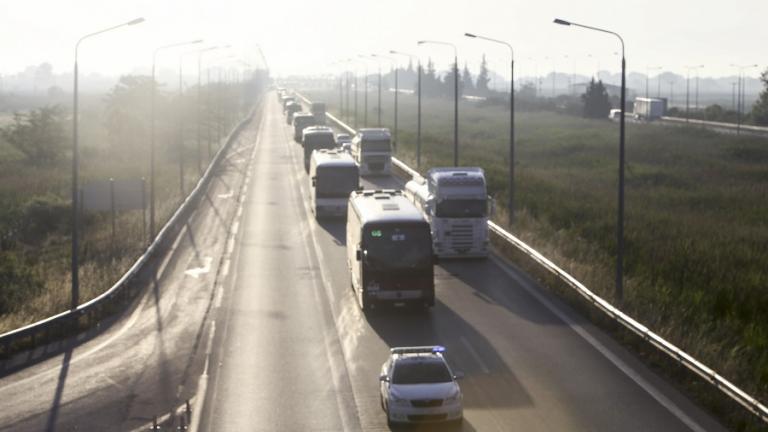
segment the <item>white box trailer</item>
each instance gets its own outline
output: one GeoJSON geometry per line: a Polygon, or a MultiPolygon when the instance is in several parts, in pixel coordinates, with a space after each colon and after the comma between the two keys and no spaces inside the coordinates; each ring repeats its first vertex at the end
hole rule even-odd
{"type": "Polygon", "coordinates": [[[490,208],[483,168],[472,167],[470,168],[433,168],[428,171],[426,178],[419,177],[406,183],[406,196],[425,216],[431,227],[434,253],[440,257],[487,257],[489,248],[488,225],[488,216],[490,208]]]}
{"type": "Polygon", "coordinates": [[[661,99],[651,98],[645,98],[637,97],[634,102],[634,116],[636,119],[649,120],[660,119],[665,113],[665,101],[661,99]]]}

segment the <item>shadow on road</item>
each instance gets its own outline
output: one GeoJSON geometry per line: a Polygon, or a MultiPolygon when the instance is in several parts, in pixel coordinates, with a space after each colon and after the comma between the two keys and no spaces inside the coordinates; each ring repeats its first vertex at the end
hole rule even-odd
{"type": "Polygon", "coordinates": [[[65,351],[54,396],[50,411],[49,411],[47,420],[45,430],[49,432],[55,431],[61,405],[62,397],[66,381],[68,375],[70,362],[72,358],[73,348],[70,347],[65,351]]]}

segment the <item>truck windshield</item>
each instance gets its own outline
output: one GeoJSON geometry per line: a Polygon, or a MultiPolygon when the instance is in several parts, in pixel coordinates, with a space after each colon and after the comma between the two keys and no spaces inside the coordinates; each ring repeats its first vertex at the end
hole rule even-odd
{"type": "Polygon", "coordinates": [[[331,134],[320,134],[307,137],[305,144],[306,144],[305,150],[310,155],[312,150],[325,149],[332,149],[336,147],[334,136],[331,134]]]}
{"type": "Polygon", "coordinates": [[[390,140],[369,140],[367,141],[363,141],[362,148],[363,152],[391,152],[390,144],[390,140]]]}
{"type": "Polygon", "coordinates": [[[435,216],[439,217],[452,218],[472,218],[485,217],[486,215],[487,207],[486,200],[482,199],[446,199],[437,204],[435,216]]]}
{"type": "Polygon", "coordinates": [[[348,197],[351,192],[358,188],[359,180],[358,170],[355,166],[345,167],[335,167],[317,167],[315,184],[317,197],[332,198],[348,197]]]}
{"type": "Polygon", "coordinates": [[[428,224],[410,223],[412,224],[370,224],[365,226],[363,236],[364,234],[363,246],[366,251],[366,263],[371,269],[378,270],[403,269],[419,269],[432,266],[432,245],[430,229],[428,224]]]}

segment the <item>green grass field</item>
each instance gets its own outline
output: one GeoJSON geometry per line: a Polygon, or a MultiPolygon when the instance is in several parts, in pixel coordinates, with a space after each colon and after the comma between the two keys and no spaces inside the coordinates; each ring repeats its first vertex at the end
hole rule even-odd
{"type": "MultiPolygon", "coordinates": [[[[768,139],[718,134],[704,129],[632,123],[627,124],[625,301],[622,309],[761,399],[768,398],[768,293],[768,139]]],[[[518,223],[510,230],[562,266],[600,295],[613,299],[618,161],[618,124],[546,112],[517,112],[516,117],[516,184],[518,223]]],[[[479,107],[473,102],[460,103],[459,164],[485,168],[491,193],[499,202],[498,208],[505,209],[508,190],[508,111],[500,107],[479,107]]],[[[452,165],[453,131],[453,101],[428,99],[423,102],[422,145],[422,172],[430,167],[452,165]]],[[[398,156],[415,168],[416,105],[414,96],[400,96],[398,156]]],[[[330,112],[338,112],[338,92],[306,91],[310,99],[327,101],[330,112]]],[[[393,128],[393,94],[387,93],[382,99],[382,124],[393,128]]],[[[368,126],[377,126],[376,93],[369,94],[368,126]]],[[[358,102],[362,127],[362,94],[358,102]]],[[[504,222],[507,215],[498,213],[495,218],[504,222]]]]}

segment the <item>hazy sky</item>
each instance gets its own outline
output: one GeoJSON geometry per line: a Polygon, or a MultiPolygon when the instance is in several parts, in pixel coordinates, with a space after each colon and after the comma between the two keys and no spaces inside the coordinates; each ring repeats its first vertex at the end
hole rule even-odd
{"type": "MultiPolygon", "coordinates": [[[[448,47],[416,48],[418,38],[451,41],[458,45],[460,65],[466,61],[475,70],[481,53],[487,53],[494,69],[506,68],[508,55],[505,47],[463,37],[465,31],[510,41],[515,46],[518,74],[548,73],[555,67],[558,71],[590,74],[597,68],[618,71],[618,41],[609,35],[551,24],[554,17],[610,28],[624,35],[629,69],[642,72],[649,66],[663,66],[665,70],[684,73],[686,65],[704,64],[702,75],[717,76],[734,74],[730,64],[759,64],[762,71],[768,66],[768,24],[768,0],[733,0],[716,2],[709,0],[536,0],[481,0],[461,1],[435,0],[351,0],[329,1],[288,0],[271,1],[205,0],[0,0],[0,74],[14,73],[31,64],[50,61],[58,73],[71,69],[75,42],[81,35],[141,16],[148,21],[90,39],[81,46],[80,63],[82,71],[115,74],[148,69],[155,46],[203,37],[207,44],[233,44],[232,52],[252,63],[257,62],[256,43],[262,47],[274,75],[331,72],[341,67],[330,63],[361,54],[385,53],[392,49],[433,57],[439,67],[446,67],[453,54],[448,47]]],[[[178,53],[189,49],[163,54],[159,66],[167,68],[178,64],[178,53]]],[[[355,64],[362,70],[362,59],[355,64]]]]}

